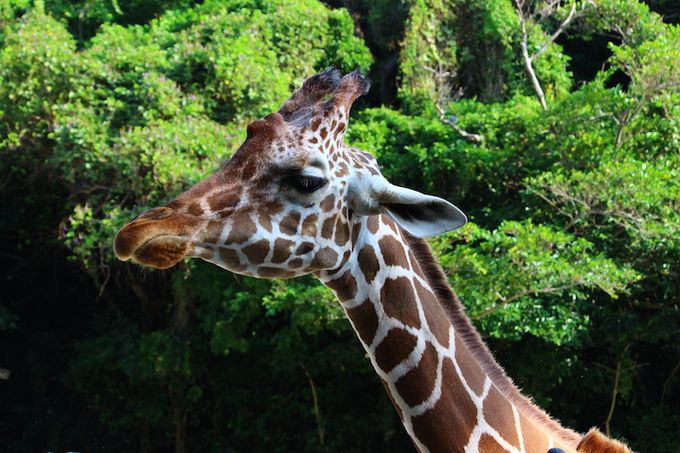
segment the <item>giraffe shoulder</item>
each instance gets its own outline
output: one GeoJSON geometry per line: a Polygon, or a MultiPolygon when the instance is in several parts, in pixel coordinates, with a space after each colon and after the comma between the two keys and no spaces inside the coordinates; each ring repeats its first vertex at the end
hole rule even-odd
{"type": "Polygon", "coordinates": [[[593,427],[582,439],[577,448],[577,453],[632,453],[632,451],[625,445],[617,440],[611,439],[605,436],[593,427]]]}

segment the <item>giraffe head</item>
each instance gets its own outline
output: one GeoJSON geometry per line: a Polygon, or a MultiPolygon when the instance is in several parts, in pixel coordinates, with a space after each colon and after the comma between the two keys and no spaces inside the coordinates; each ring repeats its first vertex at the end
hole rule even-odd
{"type": "Polygon", "coordinates": [[[369,89],[369,82],[356,71],[342,77],[338,70],[329,69],[307,79],[279,110],[248,125],[246,140],[228,162],[212,176],[192,187],[167,204],[143,213],[122,228],[115,238],[114,251],[120,260],[130,259],[157,268],[169,268],[186,256],[201,258],[236,273],[262,277],[287,277],[338,268],[351,256],[352,244],[359,233],[356,220],[361,216],[386,213],[414,236],[429,236],[460,227],[467,222],[464,214],[450,203],[442,199],[390,184],[381,174],[374,158],[369,154],[346,146],[343,141],[351,104],[369,89]]]}

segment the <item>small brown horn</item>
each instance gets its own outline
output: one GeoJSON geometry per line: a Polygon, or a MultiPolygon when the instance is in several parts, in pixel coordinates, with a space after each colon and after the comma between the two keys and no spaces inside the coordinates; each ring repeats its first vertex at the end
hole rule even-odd
{"type": "Polygon", "coordinates": [[[303,117],[311,117],[311,111],[315,105],[327,95],[332,94],[341,82],[342,76],[341,72],[337,69],[331,66],[322,72],[310,77],[306,79],[301,88],[295,91],[279,110],[285,121],[296,123],[303,117]]]}
{"type": "Polygon", "coordinates": [[[348,110],[358,97],[365,94],[369,91],[371,84],[369,80],[361,74],[359,70],[357,69],[344,76],[333,93],[332,98],[328,103],[334,106],[342,105],[348,110]]]}

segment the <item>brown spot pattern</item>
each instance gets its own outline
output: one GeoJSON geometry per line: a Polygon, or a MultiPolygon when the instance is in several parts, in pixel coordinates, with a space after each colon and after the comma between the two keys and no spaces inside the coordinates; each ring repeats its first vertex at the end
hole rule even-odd
{"type": "Polygon", "coordinates": [[[219,192],[209,197],[207,201],[212,211],[216,212],[227,208],[231,208],[235,207],[238,203],[240,199],[240,195],[237,193],[229,191],[230,192],[225,191],[223,192],[219,192]]]}
{"type": "Polygon", "coordinates": [[[399,320],[405,324],[416,328],[420,328],[420,323],[414,291],[410,280],[405,277],[399,277],[395,279],[387,279],[381,289],[380,298],[386,315],[399,320]]]}
{"type": "Polygon", "coordinates": [[[190,214],[194,216],[199,216],[203,215],[203,210],[198,201],[195,201],[189,205],[188,210],[189,214],[190,214]]]}
{"type": "Polygon", "coordinates": [[[202,241],[209,243],[214,243],[213,244],[218,242],[224,227],[223,223],[210,221],[206,227],[205,233],[204,237],[202,241]]]}
{"type": "Polygon", "coordinates": [[[338,253],[330,247],[324,247],[316,253],[310,265],[310,269],[325,269],[329,268],[334,267],[337,262],[338,257],[338,253]]]}
{"type": "Polygon", "coordinates": [[[240,262],[240,260],[235,250],[232,249],[220,248],[219,253],[221,259],[225,264],[229,268],[237,271],[241,271],[245,270],[246,266],[240,262]]]}
{"type": "Polygon", "coordinates": [[[247,213],[241,213],[234,216],[232,222],[232,228],[225,242],[226,244],[239,243],[245,242],[247,240],[256,232],[256,226],[247,213]]]}
{"type": "Polygon", "coordinates": [[[360,337],[365,344],[370,345],[375,335],[378,325],[378,317],[372,302],[367,298],[363,303],[355,307],[347,309],[347,313],[360,337]]]}
{"type": "Polygon", "coordinates": [[[342,221],[339,217],[336,222],[335,233],[335,241],[337,245],[342,246],[346,244],[349,239],[349,228],[348,224],[342,221]]]}
{"type": "Polygon", "coordinates": [[[482,393],[486,376],[477,362],[458,335],[454,336],[456,344],[455,358],[467,383],[474,392],[479,395],[482,393]]]}
{"type": "Polygon", "coordinates": [[[337,139],[340,134],[344,131],[346,127],[346,123],[342,122],[338,124],[338,126],[334,133],[335,138],[337,139]]]}
{"type": "Polygon", "coordinates": [[[308,253],[314,250],[315,245],[311,242],[305,242],[301,243],[298,247],[295,252],[296,255],[303,255],[308,253]]]}
{"type": "Polygon", "coordinates": [[[479,443],[479,451],[486,453],[509,453],[509,451],[502,447],[493,437],[485,433],[481,435],[479,443]]]}
{"type": "Polygon", "coordinates": [[[329,212],[334,207],[335,201],[335,196],[334,194],[330,194],[322,200],[319,206],[321,210],[325,212],[329,212]]]}
{"type": "Polygon", "coordinates": [[[388,396],[397,411],[400,419],[403,423],[404,418],[402,410],[395,400],[394,397],[390,391],[389,386],[385,380],[381,378],[380,379],[386,391],[388,396]]]}
{"type": "Polygon", "coordinates": [[[291,254],[291,248],[294,244],[294,242],[286,239],[281,238],[277,238],[274,244],[274,249],[272,259],[272,263],[283,263],[291,254]]]}
{"type": "Polygon", "coordinates": [[[324,221],[324,222],[322,226],[321,236],[326,239],[330,239],[332,236],[334,228],[335,223],[333,218],[329,218],[324,221]]]}
{"type": "Polygon", "coordinates": [[[255,265],[258,265],[263,263],[269,251],[269,240],[262,239],[254,243],[243,248],[242,251],[246,256],[250,262],[255,265]]]}
{"type": "Polygon", "coordinates": [[[383,216],[380,216],[382,223],[390,228],[398,235],[399,233],[399,229],[396,223],[390,218],[385,215],[381,215],[383,216]]]}
{"type": "Polygon", "coordinates": [[[244,180],[248,180],[252,178],[256,170],[257,166],[257,160],[253,158],[250,158],[243,170],[242,177],[244,180]]]}
{"type": "Polygon", "coordinates": [[[467,395],[466,391],[456,373],[453,364],[449,359],[445,359],[442,371],[442,381],[447,384],[442,386],[442,395],[433,408],[421,415],[412,419],[413,429],[419,440],[433,452],[439,452],[462,451],[462,446],[466,445],[476,423],[476,408],[473,402],[467,395]],[[452,450],[452,446],[459,446],[459,450],[452,450]]]}
{"type": "Polygon", "coordinates": [[[501,437],[515,447],[520,448],[519,441],[516,430],[512,407],[510,403],[500,392],[495,385],[492,385],[483,406],[483,414],[486,421],[499,433],[501,437]]]}
{"type": "Polygon", "coordinates": [[[348,260],[351,254],[349,250],[346,250],[343,255],[343,257],[338,265],[338,267],[334,269],[328,271],[329,275],[339,272],[348,260]]]}
{"type": "Polygon", "coordinates": [[[367,284],[371,283],[375,277],[379,269],[379,263],[374,251],[373,247],[370,245],[365,245],[360,251],[358,255],[358,260],[361,271],[365,278],[367,284]]]}
{"type": "Polygon", "coordinates": [[[418,280],[414,279],[414,286],[425,315],[426,321],[429,327],[436,339],[443,347],[448,348],[449,342],[449,331],[451,324],[449,319],[433,293],[422,285],[418,280]]]}
{"type": "Polygon", "coordinates": [[[409,269],[409,267],[403,244],[393,237],[391,236],[385,236],[379,240],[379,246],[386,265],[398,266],[409,269]]]}
{"type": "Polygon", "coordinates": [[[358,236],[361,230],[360,226],[356,225],[352,226],[351,241],[352,244],[356,244],[357,242],[358,236]]]}
{"type": "Polygon", "coordinates": [[[315,237],[317,233],[317,229],[318,215],[316,214],[311,214],[304,219],[302,229],[302,234],[311,237],[315,237]]]}
{"type": "Polygon", "coordinates": [[[524,415],[520,412],[520,428],[522,432],[526,452],[539,452],[548,450],[549,441],[547,435],[541,430],[524,415]]]}
{"type": "Polygon", "coordinates": [[[409,258],[411,263],[412,269],[416,274],[425,279],[425,275],[420,266],[415,256],[411,250],[409,250],[408,255],[409,253],[409,258]]]}
{"type": "Polygon", "coordinates": [[[301,267],[303,264],[303,260],[299,258],[294,258],[296,259],[293,259],[288,263],[288,267],[292,269],[296,269],[301,267]]]}
{"type": "Polygon", "coordinates": [[[373,234],[377,233],[379,229],[379,216],[377,215],[373,215],[368,217],[367,224],[368,230],[373,234]]]}
{"type": "Polygon", "coordinates": [[[281,220],[279,227],[281,233],[289,235],[295,235],[299,224],[301,219],[301,214],[297,211],[292,211],[281,220]]]}
{"type": "Polygon", "coordinates": [[[404,400],[410,406],[414,406],[422,402],[428,398],[434,389],[438,359],[436,350],[432,344],[427,342],[422,358],[416,367],[410,370],[398,380],[395,384],[397,390],[404,400]]]}
{"type": "Polygon", "coordinates": [[[340,301],[346,301],[354,298],[357,292],[357,284],[355,279],[349,270],[337,278],[325,284],[334,291],[335,291],[337,296],[340,301]]]}
{"type": "Polygon", "coordinates": [[[264,206],[260,212],[259,217],[260,224],[269,232],[273,231],[272,230],[272,226],[271,221],[272,216],[279,212],[283,209],[283,206],[277,203],[264,206]]]}
{"type": "Polygon", "coordinates": [[[383,371],[388,372],[392,370],[397,365],[407,358],[417,344],[417,338],[413,335],[402,329],[395,328],[390,330],[385,337],[375,349],[375,357],[377,363],[383,371]]]}
{"type": "Polygon", "coordinates": [[[290,277],[294,276],[294,273],[284,269],[268,267],[260,267],[257,271],[258,275],[265,278],[281,278],[290,277]]]}

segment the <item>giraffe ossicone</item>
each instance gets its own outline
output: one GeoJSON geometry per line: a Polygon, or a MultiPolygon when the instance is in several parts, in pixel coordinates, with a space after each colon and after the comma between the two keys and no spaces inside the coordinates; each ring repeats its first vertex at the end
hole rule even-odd
{"type": "Polygon", "coordinates": [[[120,230],[113,245],[117,257],[158,268],[170,268],[185,257],[198,257],[236,273],[265,278],[290,277],[312,273],[333,290],[357,334],[416,448],[423,452],[476,452],[545,453],[553,447],[569,452],[627,452],[626,447],[593,431],[584,437],[560,425],[521,394],[492,356],[467,317],[423,238],[464,226],[467,217],[449,201],[388,183],[372,155],[343,143],[352,103],[369,89],[369,82],[356,71],[345,75],[332,68],[308,78],[278,111],[248,125],[246,141],[220,170],[163,206],[143,213],[120,230]],[[608,450],[588,448],[603,444],[608,450]]]}

